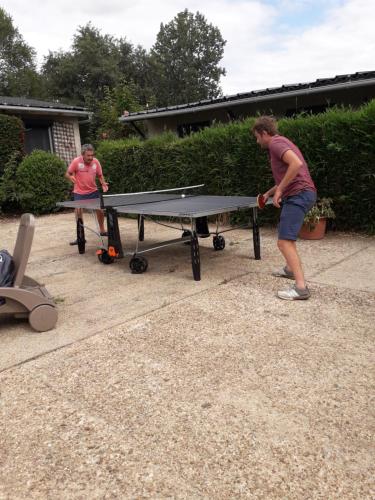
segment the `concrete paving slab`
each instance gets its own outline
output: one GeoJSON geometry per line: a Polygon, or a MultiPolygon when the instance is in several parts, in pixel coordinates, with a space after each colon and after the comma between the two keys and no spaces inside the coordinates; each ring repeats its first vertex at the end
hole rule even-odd
{"type": "Polygon", "coordinates": [[[0,445],[6,451],[0,471],[0,497],[9,498],[271,498],[371,498],[373,482],[374,420],[372,409],[374,374],[373,302],[370,294],[358,291],[354,302],[351,292],[314,284],[314,300],[304,303],[284,303],[273,297],[274,279],[260,275],[247,275],[155,311],[1,374],[0,445]]]}
{"type": "MultiPolygon", "coordinates": [[[[375,299],[371,264],[373,238],[337,233],[317,242],[298,242],[313,296],[306,302],[287,302],[276,299],[275,292],[290,283],[270,276],[271,269],[280,263],[273,229],[262,229],[262,261],[248,259],[253,244],[249,230],[226,233],[227,249],[214,253],[209,240],[202,240],[202,282],[192,281],[189,250],[182,245],[150,254],[150,269],[145,275],[130,275],[126,259],[111,266],[101,266],[95,255],[95,240],[90,234],[88,253],[82,257],[67,243],[74,233],[72,213],[39,218],[28,274],[44,282],[58,300],[59,318],[56,330],[43,334],[32,332],[26,322],[4,321],[0,322],[0,499],[167,498],[291,498],[371,499],[374,492],[374,415],[375,359],[374,336],[375,299]],[[361,275],[361,288],[337,279],[342,266],[356,265],[359,259],[366,272],[361,275]]],[[[0,237],[4,248],[13,248],[18,223],[14,221],[0,225],[0,237]]],[[[156,241],[165,236],[164,229],[146,226],[147,239],[156,241]]],[[[125,230],[133,241],[134,221],[120,220],[125,230]]]]}
{"type": "MultiPolygon", "coordinates": [[[[63,214],[38,218],[33,246],[27,269],[28,274],[44,284],[57,301],[59,316],[56,328],[49,332],[39,333],[32,331],[26,321],[0,319],[0,370],[112,327],[156,309],[177,301],[245,273],[255,271],[261,267],[261,262],[253,260],[251,232],[243,230],[226,233],[227,249],[222,252],[214,252],[211,239],[201,239],[202,280],[196,283],[192,277],[189,247],[185,245],[163,248],[148,255],[149,269],[144,275],[131,275],[128,265],[129,256],[106,267],[99,262],[95,253],[98,241],[94,234],[87,233],[87,250],[85,255],[79,255],[77,249],[68,245],[74,231],[74,214],[63,214]]],[[[146,243],[151,244],[176,236],[175,231],[146,222],[146,243]]],[[[128,249],[135,248],[136,221],[120,218],[120,225],[128,249]]],[[[1,224],[0,232],[4,246],[12,251],[17,233],[17,222],[1,224]]]]}
{"type": "Polygon", "coordinates": [[[317,273],[313,277],[314,282],[330,284],[356,290],[362,290],[371,292],[375,292],[375,240],[373,239],[367,247],[360,249],[338,261],[327,269],[317,273]]]}

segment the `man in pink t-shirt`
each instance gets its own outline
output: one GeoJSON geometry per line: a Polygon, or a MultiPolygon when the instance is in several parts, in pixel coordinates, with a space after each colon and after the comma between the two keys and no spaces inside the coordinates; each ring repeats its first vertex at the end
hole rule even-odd
{"type": "MultiPolygon", "coordinates": [[[[108,185],[105,181],[100,163],[94,156],[94,150],[93,146],[89,144],[82,145],[82,155],[74,159],[69,166],[65,175],[73,184],[73,194],[74,200],[92,199],[99,198],[99,193],[96,181],[98,177],[104,193],[108,191],[108,185]]],[[[100,232],[100,236],[107,236],[104,226],[104,214],[102,210],[96,210],[97,219],[99,224],[100,232]]],[[[76,217],[83,219],[82,209],[75,209],[76,217]]],[[[70,242],[71,246],[78,244],[77,240],[70,242]]]]}
{"type": "Polygon", "coordinates": [[[252,129],[258,144],[264,149],[268,150],[275,185],[263,195],[266,201],[272,195],[274,207],[281,208],[280,220],[278,230],[278,247],[285,259],[286,265],[281,269],[274,272],[274,276],[283,277],[295,280],[295,285],[288,290],[278,291],[277,296],[282,299],[289,300],[301,300],[310,298],[310,293],[305,281],[301,260],[297,252],[296,243],[297,237],[303,223],[304,217],[316,201],[316,189],[309,172],[307,164],[299,148],[287,138],[278,134],[276,121],[272,117],[264,116],[257,119],[252,129]]]}

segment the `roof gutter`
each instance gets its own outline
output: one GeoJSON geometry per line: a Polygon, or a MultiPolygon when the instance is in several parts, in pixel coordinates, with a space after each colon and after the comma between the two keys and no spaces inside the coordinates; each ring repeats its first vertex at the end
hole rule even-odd
{"type": "Polygon", "coordinates": [[[149,120],[162,117],[177,115],[196,113],[203,111],[231,107],[249,103],[255,103],[269,100],[280,99],[288,97],[292,97],[303,96],[328,90],[344,90],[349,88],[370,86],[375,84],[375,79],[368,79],[370,80],[331,85],[324,86],[284,92],[275,94],[269,94],[260,96],[256,96],[213,104],[176,109],[165,111],[143,113],[145,114],[130,115],[126,117],[120,117],[118,121],[125,122],[129,122],[145,120],[149,120]]]}
{"type": "Polygon", "coordinates": [[[0,104],[0,110],[6,110],[22,112],[29,111],[27,112],[38,113],[59,115],[72,116],[87,116],[91,114],[86,111],[70,110],[55,108],[47,108],[39,107],[6,105],[0,104]]]}

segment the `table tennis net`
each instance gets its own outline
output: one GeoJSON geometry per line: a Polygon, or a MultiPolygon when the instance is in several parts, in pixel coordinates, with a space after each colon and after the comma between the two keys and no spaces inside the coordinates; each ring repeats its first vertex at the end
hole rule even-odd
{"type": "Polygon", "coordinates": [[[182,191],[140,193],[128,194],[115,194],[102,196],[101,200],[103,208],[135,205],[167,201],[196,196],[199,194],[190,190],[180,190],[182,191]]]}

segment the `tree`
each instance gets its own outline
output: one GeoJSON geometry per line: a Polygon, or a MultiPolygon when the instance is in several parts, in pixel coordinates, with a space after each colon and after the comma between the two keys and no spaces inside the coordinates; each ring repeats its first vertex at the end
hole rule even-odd
{"type": "Polygon", "coordinates": [[[134,130],[130,129],[119,122],[119,118],[125,110],[130,112],[135,111],[139,111],[141,107],[136,96],[136,85],[133,83],[127,83],[124,81],[112,89],[106,88],[104,99],[98,103],[98,109],[91,122],[92,136],[93,143],[100,139],[117,139],[126,137],[137,134],[134,130]]]}
{"type": "Polygon", "coordinates": [[[78,32],[74,37],[72,49],[70,52],[64,52],[50,53],[45,59],[42,70],[49,93],[54,98],[61,99],[71,103],[89,105],[93,102],[104,97],[104,88],[113,87],[118,83],[121,75],[119,67],[120,56],[116,39],[109,35],[101,35],[100,31],[89,23],[85,26],[79,27],[78,32]]]}
{"type": "Polygon", "coordinates": [[[0,6],[0,95],[19,97],[42,97],[43,91],[40,77],[37,72],[35,60],[35,50],[26,44],[19,32],[13,25],[12,18],[0,6]]]}
{"type": "Polygon", "coordinates": [[[133,81],[135,86],[135,94],[137,95],[139,104],[144,107],[148,107],[152,108],[156,105],[155,88],[152,59],[149,53],[142,47],[139,44],[133,51],[133,56],[131,70],[131,74],[129,77],[129,81],[133,81]]]}
{"type": "Polygon", "coordinates": [[[155,101],[149,81],[150,64],[148,54],[139,45],[136,49],[124,38],[117,39],[109,35],[104,35],[89,23],[85,26],[79,27],[73,41],[72,50],[65,52],[50,53],[45,60],[42,70],[50,96],[72,104],[83,105],[93,112],[91,123],[87,130],[83,130],[86,139],[93,141],[97,140],[103,133],[107,137],[121,137],[130,132],[122,129],[118,119],[124,110],[135,111],[148,104],[154,105],[155,101]]]}
{"type": "Polygon", "coordinates": [[[155,43],[151,51],[154,79],[158,83],[154,91],[159,105],[170,105],[217,97],[222,93],[219,85],[220,77],[225,74],[225,69],[218,65],[223,55],[226,42],[222,37],[218,28],[208,23],[203,15],[198,12],[194,15],[186,9],[182,12],[178,13],[174,19],[166,25],[162,24],[155,43]]]}
{"type": "Polygon", "coordinates": [[[140,104],[144,105],[148,102],[153,101],[152,90],[150,83],[150,67],[149,56],[141,46],[135,47],[124,38],[117,39],[109,35],[104,35],[89,23],[85,26],[79,27],[73,41],[72,50],[65,52],[50,52],[45,59],[42,70],[50,96],[71,103],[84,105],[93,110],[99,101],[105,98],[106,89],[113,89],[125,81],[133,85],[132,92],[136,94],[140,104]]]}

